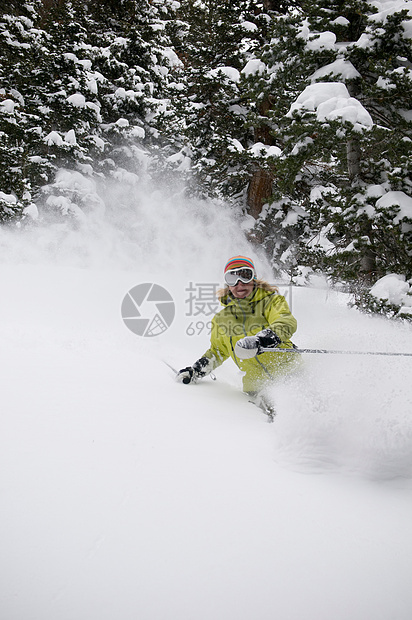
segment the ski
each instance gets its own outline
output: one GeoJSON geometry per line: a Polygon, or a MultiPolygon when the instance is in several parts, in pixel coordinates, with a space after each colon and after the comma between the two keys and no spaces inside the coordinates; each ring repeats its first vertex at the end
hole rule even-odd
{"type": "Polygon", "coordinates": [[[261,410],[267,417],[267,422],[271,423],[274,422],[274,418],[276,415],[276,410],[273,404],[269,403],[263,396],[257,395],[252,397],[251,398],[249,394],[249,402],[253,404],[261,410]]]}

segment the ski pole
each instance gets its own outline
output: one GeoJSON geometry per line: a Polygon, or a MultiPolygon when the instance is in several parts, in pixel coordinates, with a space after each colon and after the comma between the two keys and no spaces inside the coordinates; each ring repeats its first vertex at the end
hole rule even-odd
{"type": "Polygon", "coordinates": [[[165,365],[167,365],[177,376],[178,371],[167,362],[168,361],[162,360],[165,365]]]}
{"type": "Polygon", "coordinates": [[[362,355],[370,355],[393,356],[412,356],[412,353],[392,352],[349,351],[345,350],[328,350],[324,349],[292,348],[283,349],[281,348],[263,348],[259,350],[259,354],[264,352],[281,353],[302,353],[325,354],[362,355]]]}
{"type": "MultiPolygon", "coordinates": [[[[166,361],[164,360],[162,360],[164,364],[170,368],[174,373],[177,377],[178,371],[166,361]]],[[[183,380],[183,383],[186,384],[190,383],[190,379],[189,377],[185,377],[183,380]]]]}
{"type": "MultiPolygon", "coordinates": [[[[165,360],[162,360],[164,364],[168,366],[177,376],[178,372],[178,371],[165,360]]],[[[212,372],[208,374],[212,380],[216,381],[216,376],[212,372]]],[[[182,381],[185,383],[186,383],[186,381],[182,381]]]]}

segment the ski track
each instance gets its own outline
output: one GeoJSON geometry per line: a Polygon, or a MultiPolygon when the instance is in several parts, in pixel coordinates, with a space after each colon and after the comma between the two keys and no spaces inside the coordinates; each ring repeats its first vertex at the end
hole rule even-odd
{"type": "MultiPolygon", "coordinates": [[[[182,311],[166,334],[153,339],[136,337],[121,323],[120,304],[127,291],[140,282],[156,280],[164,272],[74,265],[42,261],[32,264],[13,260],[1,266],[2,299],[0,306],[2,405],[0,444],[1,531],[2,541],[0,616],[6,620],[173,620],[274,620],[409,620],[412,616],[412,538],[410,532],[412,494],[411,358],[306,355],[304,373],[272,388],[278,414],[273,424],[240,393],[240,378],[230,360],[216,371],[217,381],[206,380],[192,387],[177,384],[162,358],[178,368],[193,362],[207,348],[208,336],[187,337],[182,311]]],[[[365,316],[347,308],[347,296],[324,289],[293,289],[293,309],[300,327],[294,340],[299,346],[361,350],[412,351],[411,327],[365,316]]],[[[195,275],[195,267],[167,283],[176,300],[195,275]]],[[[202,264],[202,273],[213,282],[215,265],[202,264]]]]}

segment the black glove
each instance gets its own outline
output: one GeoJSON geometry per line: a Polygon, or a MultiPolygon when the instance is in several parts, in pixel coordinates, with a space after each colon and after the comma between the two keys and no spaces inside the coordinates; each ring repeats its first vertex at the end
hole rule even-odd
{"type": "Polygon", "coordinates": [[[199,378],[203,378],[211,372],[212,368],[211,360],[206,357],[202,357],[193,364],[193,366],[182,369],[177,373],[176,380],[185,384],[195,383],[199,378]]]}
{"type": "Polygon", "coordinates": [[[178,371],[177,375],[176,376],[176,380],[185,384],[189,384],[195,381],[195,373],[193,367],[187,367],[178,371]]]}
{"type": "Polygon", "coordinates": [[[256,336],[258,343],[258,353],[260,352],[259,349],[266,348],[274,348],[278,347],[281,342],[281,339],[271,329],[267,328],[256,334],[256,336]]]}
{"type": "Polygon", "coordinates": [[[202,357],[193,364],[193,369],[196,374],[198,378],[202,378],[209,374],[211,372],[212,368],[211,360],[210,359],[206,357],[202,357]]]}

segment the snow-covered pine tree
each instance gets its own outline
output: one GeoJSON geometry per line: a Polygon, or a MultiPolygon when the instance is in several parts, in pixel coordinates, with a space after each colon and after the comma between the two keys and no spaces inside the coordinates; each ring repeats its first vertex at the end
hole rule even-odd
{"type": "Polygon", "coordinates": [[[172,132],[179,136],[175,146],[181,151],[169,160],[175,169],[182,169],[182,164],[189,159],[191,163],[190,177],[191,191],[201,195],[233,197],[242,193],[247,183],[248,174],[239,155],[249,142],[249,130],[245,124],[245,113],[239,84],[249,49],[255,44],[258,29],[255,23],[254,9],[256,4],[248,1],[236,2],[209,0],[184,0],[176,14],[177,21],[175,47],[182,64],[181,70],[176,76],[176,83],[170,97],[177,120],[172,132]]]}
{"type": "Polygon", "coordinates": [[[263,211],[255,228],[270,250],[274,250],[274,262],[290,268],[295,260],[327,270],[337,278],[371,278],[404,265],[402,273],[410,274],[410,156],[410,65],[411,61],[409,15],[394,4],[389,11],[378,13],[372,4],[360,1],[348,2],[329,1],[320,5],[301,2],[300,9],[283,16],[274,16],[272,38],[257,59],[263,63],[262,76],[257,90],[268,93],[271,103],[267,116],[272,124],[271,132],[281,152],[271,163],[273,182],[272,202],[263,211]]]}
{"type": "Polygon", "coordinates": [[[80,209],[100,206],[101,202],[95,192],[94,200],[89,199],[94,176],[122,175],[133,182],[143,159],[147,158],[144,145],[156,140],[157,133],[152,123],[154,112],[162,102],[162,90],[172,55],[165,36],[163,23],[164,3],[132,0],[102,3],[83,3],[78,0],[28,0],[4,13],[0,25],[5,43],[2,52],[2,104],[0,108],[3,174],[0,188],[7,204],[3,212],[3,219],[23,213],[34,199],[41,202],[41,193],[49,194],[46,204],[49,210],[76,215],[81,213],[80,209]],[[55,178],[59,170],[69,171],[55,178]]]}
{"type": "Polygon", "coordinates": [[[41,6],[40,2],[22,3],[13,2],[4,4],[0,22],[0,35],[2,39],[0,70],[0,222],[22,217],[25,208],[30,208],[33,189],[38,185],[47,181],[52,168],[51,164],[43,155],[44,145],[41,140],[41,106],[31,105],[29,101],[37,71],[37,60],[45,46],[45,33],[39,29],[34,29],[34,22],[41,6]]]}
{"type": "Polygon", "coordinates": [[[326,144],[328,134],[335,137],[335,147],[330,143],[336,177],[330,177],[313,189],[308,209],[312,229],[316,234],[308,248],[306,260],[328,270],[334,277],[358,282],[363,279],[366,283],[387,272],[401,269],[401,273],[411,273],[409,224],[407,215],[410,191],[409,143],[411,127],[407,117],[412,83],[407,69],[403,66],[411,62],[410,40],[404,37],[408,16],[393,9],[393,13],[376,13],[372,6],[364,5],[361,10],[342,14],[341,26],[347,28],[348,33],[339,47],[338,64],[323,68],[311,77],[313,92],[318,92],[318,100],[314,105],[308,98],[297,112],[297,126],[301,125],[315,117],[320,124],[317,136],[326,144]],[[342,90],[339,100],[329,96],[324,84],[336,89],[335,82],[346,85],[347,94],[342,90]]]}
{"type": "Polygon", "coordinates": [[[359,270],[368,283],[391,271],[405,274],[409,279],[412,275],[412,109],[411,105],[412,83],[412,11],[403,10],[403,3],[392,4],[390,10],[369,14],[367,23],[363,33],[346,51],[346,57],[356,68],[361,75],[353,81],[349,91],[368,111],[374,124],[349,137],[347,154],[350,191],[345,194],[341,212],[335,210],[334,225],[341,239],[337,246],[337,251],[327,261],[337,276],[359,280],[359,270]]]}
{"type": "Polygon", "coordinates": [[[308,76],[324,64],[333,62],[335,53],[328,44],[305,51],[306,16],[304,2],[298,2],[291,5],[280,3],[268,3],[269,13],[264,15],[266,26],[261,30],[264,35],[260,46],[255,48],[242,72],[243,77],[242,90],[247,109],[247,123],[252,132],[253,142],[249,147],[246,165],[249,172],[249,180],[247,200],[249,212],[257,219],[250,236],[264,245],[268,254],[274,258],[273,263],[276,270],[288,269],[295,263],[296,243],[307,227],[305,204],[307,193],[305,177],[302,167],[311,145],[314,128],[310,128],[306,136],[295,136],[287,115],[291,105],[308,83],[308,76]],[[293,155],[286,163],[290,151],[293,155]]]}

